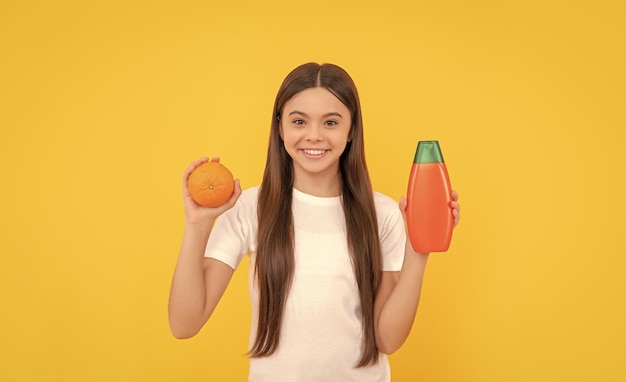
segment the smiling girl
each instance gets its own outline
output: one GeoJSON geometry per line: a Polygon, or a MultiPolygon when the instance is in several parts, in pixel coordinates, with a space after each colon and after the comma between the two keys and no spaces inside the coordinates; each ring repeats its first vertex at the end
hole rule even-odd
{"type": "MultiPolygon", "coordinates": [[[[415,253],[406,238],[404,216],[407,201],[402,197],[399,203],[372,189],[365,158],[361,109],[357,90],[349,75],[337,65],[309,63],[295,68],[285,79],[278,92],[274,107],[266,165],[262,184],[242,191],[237,180],[232,198],[218,208],[202,208],[191,199],[186,185],[189,174],[207,158],[192,163],[183,174],[183,189],[186,220],[183,239],[172,283],[169,308],[170,327],[176,338],[187,338],[196,334],[208,320],[228,285],[234,271],[245,256],[250,258],[249,281],[253,318],[251,327],[249,381],[390,381],[390,370],[386,355],[398,350],[409,334],[416,314],[428,253],[415,253]]],[[[457,192],[453,192],[451,207],[457,225],[460,217],[457,192]]]]}

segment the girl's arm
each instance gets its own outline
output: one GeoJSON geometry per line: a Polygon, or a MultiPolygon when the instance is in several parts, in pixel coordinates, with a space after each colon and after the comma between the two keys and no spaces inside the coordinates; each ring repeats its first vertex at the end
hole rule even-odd
{"type": "MultiPolygon", "coordinates": [[[[222,206],[215,208],[206,208],[198,205],[191,199],[187,186],[187,180],[190,173],[198,166],[209,159],[203,158],[189,165],[183,177],[183,193],[186,219],[183,238],[171,286],[168,312],[171,331],[176,338],[189,338],[196,334],[210,317],[229,283],[233,273],[233,269],[218,260],[203,258],[207,242],[213,226],[218,216],[233,206],[242,192],[238,180],[235,181],[235,191],[229,200],[222,206]]],[[[219,157],[212,160],[218,161],[219,157]]]]}
{"type": "Polygon", "coordinates": [[[391,354],[400,348],[410,333],[417,311],[424,274],[429,254],[409,253],[412,249],[409,243],[406,250],[402,272],[383,272],[376,298],[374,307],[376,324],[375,329],[376,342],[380,351],[386,354],[391,354]]]}
{"type": "MultiPolygon", "coordinates": [[[[404,260],[401,272],[383,272],[376,298],[374,307],[375,311],[375,333],[377,346],[382,353],[390,354],[399,349],[409,335],[417,312],[424,275],[429,255],[428,253],[418,253],[414,251],[407,236],[404,260]]],[[[460,219],[460,207],[458,203],[458,194],[453,190],[452,195],[453,201],[451,205],[455,227],[460,219]]],[[[402,198],[400,202],[400,208],[405,219],[406,199],[402,198]]]]}

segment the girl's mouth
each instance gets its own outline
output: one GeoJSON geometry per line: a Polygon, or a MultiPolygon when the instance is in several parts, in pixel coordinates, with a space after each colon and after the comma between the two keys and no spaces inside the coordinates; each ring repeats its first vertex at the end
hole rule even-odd
{"type": "Polygon", "coordinates": [[[304,149],[300,150],[305,154],[305,156],[313,158],[318,158],[324,155],[328,150],[312,149],[304,149]]]}

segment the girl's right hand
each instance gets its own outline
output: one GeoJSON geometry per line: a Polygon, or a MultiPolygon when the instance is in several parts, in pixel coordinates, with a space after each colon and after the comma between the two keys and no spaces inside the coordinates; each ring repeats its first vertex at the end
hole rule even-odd
{"type": "MultiPolygon", "coordinates": [[[[222,205],[214,208],[204,207],[195,202],[190,195],[188,187],[188,179],[193,170],[202,164],[209,161],[209,158],[205,157],[191,163],[184,173],[183,178],[183,196],[186,220],[190,224],[205,222],[212,223],[220,215],[234,206],[242,192],[240,185],[239,179],[235,179],[235,185],[233,193],[230,198],[222,205]]],[[[219,157],[213,157],[210,161],[219,162],[219,157]]]]}

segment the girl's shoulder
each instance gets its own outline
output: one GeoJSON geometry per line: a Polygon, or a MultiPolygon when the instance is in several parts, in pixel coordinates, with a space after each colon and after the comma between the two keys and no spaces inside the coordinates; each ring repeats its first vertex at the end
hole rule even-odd
{"type": "Polygon", "coordinates": [[[245,189],[242,192],[242,196],[241,194],[240,199],[243,198],[248,199],[252,199],[256,200],[257,197],[260,189],[260,185],[256,185],[245,189]]]}
{"type": "Polygon", "coordinates": [[[237,201],[236,206],[237,209],[249,210],[253,210],[257,208],[258,195],[260,186],[253,186],[243,190],[242,193],[237,201]]]}
{"type": "Polygon", "coordinates": [[[399,202],[384,194],[378,192],[374,192],[374,200],[378,224],[379,234],[384,251],[389,257],[393,253],[401,259],[403,255],[405,229],[404,220],[402,213],[399,207],[399,202]]]}
{"type": "Polygon", "coordinates": [[[374,202],[377,210],[385,210],[399,209],[399,203],[392,198],[380,192],[374,191],[373,194],[374,198],[374,202]]]}

